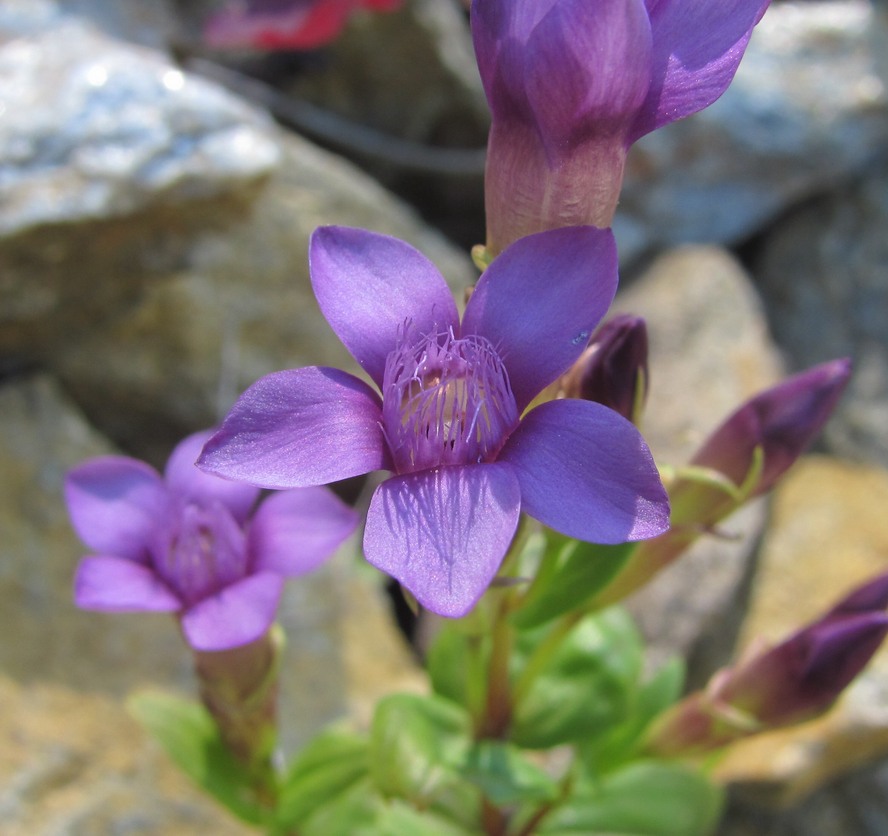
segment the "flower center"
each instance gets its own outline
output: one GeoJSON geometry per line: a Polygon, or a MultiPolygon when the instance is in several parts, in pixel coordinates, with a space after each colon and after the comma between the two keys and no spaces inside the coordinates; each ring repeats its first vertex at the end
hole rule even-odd
{"type": "Polygon", "coordinates": [[[154,563],[158,572],[186,605],[191,605],[213,594],[247,574],[247,552],[244,534],[229,512],[221,503],[213,503],[207,507],[190,502],[182,504],[168,529],[159,537],[154,554],[154,563]]]}
{"type": "Polygon", "coordinates": [[[491,343],[483,337],[473,335],[457,340],[450,331],[425,337],[413,345],[400,344],[388,355],[383,382],[383,426],[397,473],[408,473],[444,465],[480,463],[494,460],[509,434],[518,423],[518,412],[505,367],[491,343]]]}

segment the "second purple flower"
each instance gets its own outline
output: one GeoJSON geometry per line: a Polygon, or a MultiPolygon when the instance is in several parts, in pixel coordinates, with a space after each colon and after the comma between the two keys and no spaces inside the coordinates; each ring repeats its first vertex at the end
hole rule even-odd
{"type": "Polygon", "coordinates": [[[468,613],[489,585],[510,545],[522,511],[568,536],[603,544],[655,537],[668,528],[669,504],[647,445],[631,423],[600,404],[575,400],[549,401],[523,414],[535,396],[573,365],[613,299],[617,283],[616,251],[611,232],[591,227],[563,228],[519,240],[500,255],[480,279],[461,320],[444,278],[424,256],[400,240],[358,229],[328,226],[315,231],[310,244],[311,278],[320,308],[338,336],[378,387],[381,395],[355,376],[332,368],[312,367],[275,373],[259,380],[241,397],[217,434],[207,444],[198,465],[215,474],[273,489],[323,484],[383,468],[395,473],[375,491],[368,512],[363,548],[368,561],[406,586],[423,606],[442,615],[456,617],[468,613]]]}

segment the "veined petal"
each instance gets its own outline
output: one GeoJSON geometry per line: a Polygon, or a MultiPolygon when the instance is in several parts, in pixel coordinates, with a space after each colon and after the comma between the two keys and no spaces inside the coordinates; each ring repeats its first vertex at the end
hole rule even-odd
{"type": "Polygon", "coordinates": [[[394,349],[399,335],[410,329],[417,337],[458,328],[458,314],[452,294],[437,268],[423,255],[406,243],[395,238],[361,229],[331,226],[318,228],[311,237],[309,253],[312,285],[322,312],[339,338],[375,382],[382,386],[386,357],[394,349]]]}
{"type": "Polygon", "coordinates": [[[667,531],[669,524],[669,503],[648,447],[634,425],[601,404],[577,400],[558,400],[544,403],[529,412],[507,442],[498,459],[513,466],[520,482],[523,511],[570,537],[597,543],[612,544],[649,538],[667,531]]]}
{"type": "Polygon", "coordinates": [[[216,594],[201,601],[190,608],[182,615],[181,622],[186,639],[194,649],[205,651],[221,651],[246,644],[260,637],[271,625],[274,620],[284,584],[284,577],[272,572],[259,572],[226,587],[216,594]]]}
{"type": "Polygon", "coordinates": [[[94,551],[138,561],[146,559],[148,546],[154,529],[165,520],[168,510],[168,495],[162,480],[155,470],[143,462],[123,456],[103,456],[86,461],[69,471],[66,478],[64,492],[73,527],[83,542],[94,551]]]}
{"type": "Polygon", "coordinates": [[[601,136],[609,136],[622,146],[625,132],[647,95],[651,77],[651,26],[642,0],[560,0],[536,25],[525,46],[524,81],[528,98],[550,160],[564,156],[574,144],[594,133],[601,136]]]}
{"type": "Polygon", "coordinates": [[[520,412],[546,386],[567,370],[583,352],[594,329],[609,307],[616,291],[618,277],[616,248],[611,231],[588,226],[551,230],[519,239],[496,258],[480,279],[464,314],[462,333],[483,335],[493,344],[507,368],[511,385],[520,412]]]}
{"type": "Polygon", "coordinates": [[[388,454],[381,428],[381,404],[379,398],[368,385],[346,372],[325,367],[308,367],[271,374],[260,379],[241,396],[219,430],[207,443],[197,465],[209,473],[267,488],[280,489],[318,485],[389,467],[388,454]]]}
{"type": "Polygon", "coordinates": [[[653,36],[653,63],[651,88],[628,137],[630,144],[651,131],[703,109],[719,98],[729,85],[744,53],[753,29],[768,7],[770,0],[721,0],[717,2],[700,2],[696,0],[647,0],[653,36]]]}
{"type": "Polygon", "coordinates": [[[254,486],[239,482],[235,482],[202,471],[195,463],[205,444],[213,435],[215,431],[207,430],[190,435],[177,445],[166,464],[164,476],[171,492],[184,499],[199,500],[202,504],[209,505],[216,501],[224,505],[238,523],[243,524],[246,520],[259,495],[259,489],[254,486]]]}
{"type": "Polygon", "coordinates": [[[178,611],[182,606],[180,600],[159,578],[154,571],[143,565],[124,558],[104,555],[86,556],[78,566],[74,583],[74,598],[76,605],[82,609],[115,612],[160,611],[178,611]]]}
{"type": "Polygon", "coordinates": [[[390,479],[378,487],[370,503],[364,539],[365,556],[369,562],[404,585],[426,609],[447,617],[460,617],[472,609],[496,574],[516,530],[520,509],[520,492],[518,482],[510,467],[495,463],[458,467],[444,467],[390,479]]]}
{"type": "Polygon", "coordinates": [[[356,528],[359,518],[357,514],[328,489],[321,487],[310,487],[275,493],[263,501],[250,524],[248,535],[248,549],[253,561],[253,569],[272,571],[288,576],[302,575],[316,568],[334,553],[356,528]]]}

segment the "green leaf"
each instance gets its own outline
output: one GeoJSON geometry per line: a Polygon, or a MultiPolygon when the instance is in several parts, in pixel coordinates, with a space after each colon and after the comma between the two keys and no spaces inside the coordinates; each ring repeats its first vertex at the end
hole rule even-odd
{"type": "Polygon", "coordinates": [[[707,780],[701,772],[685,765],[655,761],[644,761],[635,763],[608,776],[601,782],[578,790],[577,795],[550,813],[544,820],[538,832],[547,836],[565,836],[569,834],[647,836],[704,836],[712,831],[718,822],[723,800],[723,792],[707,780]]]}
{"type": "Polygon", "coordinates": [[[249,771],[235,760],[220,738],[215,722],[207,710],[201,705],[174,695],[152,691],[144,691],[132,695],[127,702],[128,709],[135,718],[160,744],[175,763],[197,784],[241,819],[252,824],[264,825],[269,823],[271,814],[259,802],[255,796],[249,771]]]}
{"type": "Polygon", "coordinates": [[[600,545],[571,540],[555,532],[547,532],[547,548],[536,577],[519,609],[512,616],[513,623],[520,629],[533,629],[569,612],[579,609],[607,585],[625,565],[637,544],[600,545]]]}
{"type": "Polygon", "coordinates": [[[427,810],[420,811],[398,800],[394,800],[386,803],[378,816],[372,832],[374,836],[446,836],[476,836],[477,828],[467,829],[442,816],[427,810]]]}
{"type": "MultiPolygon", "coordinates": [[[[441,626],[430,647],[426,659],[426,666],[434,691],[445,698],[461,705],[468,706],[470,690],[471,668],[475,659],[479,657],[478,648],[484,641],[483,637],[470,634],[459,628],[458,622],[448,622],[441,626]]],[[[479,694],[484,686],[482,682],[479,694]]]]}
{"type": "Polygon", "coordinates": [[[520,634],[515,661],[515,671],[526,670],[524,681],[519,674],[516,690],[519,696],[513,719],[512,739],[517,745],[528,748],[544,748],[580,741],[622,722],[627,718],[642,665],[642,647],[640,638],[630,617],[618,607],[585,617],[551,651],[546,644],[547,630],[520,634]]]}
{"type": "Polygon", "coordinates": [[[383,809],[384,801],[378,793],[375,787],[369,779],[362,779],[349,787],[332,802],[319,806],[309,818],[298,827],[299,836],[377,836],[378,832],[376,822],[383,809]]]}
{"type": "Polygon", "coordinates": [[[334,727],[324,731],[310,742],[299,754],[290,767],[280,789],[277,810],[277,823],[285,828],[300,824],[325,805],[334,803],[345,791],[368,775],[368,758],[369,742],[365,737],[341,727],[334,727]]]}
{"type": "Polygon", "coordinates": [[[497,807],[510,806],[520,802],[543,802],[555,800],[559,791],[556,782],[542,769],[528,761],[517,748],[508,744],[494,741],[482,741],[471,749],[463,771],[464,777],[479,787],[485,796],[497,807]]]}
{"type": "Polygon", "coordinates": [[[370,772],[376,786],[383,796],[403,798],[422,808],[430,807],[459,821],[471,820],[480,802],[479,792],[459,775],[459,768],[464,762],[471,743],[471,722],[468,714],[457,705],[439,696],[396,694],[385,698],[378,703],[371,727],[370,757],[370,772]]]}

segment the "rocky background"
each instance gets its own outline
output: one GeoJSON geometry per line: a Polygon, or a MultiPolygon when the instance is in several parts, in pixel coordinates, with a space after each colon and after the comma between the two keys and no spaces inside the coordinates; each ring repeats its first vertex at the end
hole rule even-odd
{"type": "MultiPolygon", "coordinates": [[[[483,238],[482,177],[487,118],[462,5],[456,0],[410,0],[395,14],[356,18],[334,46],[306,56],[212,55],[199,41],[203,3],[148,0],[0,0],[0,819],[7,834],[238,834],[246,831],[189,787],[124,711],[125,694],[147,685],[189,691],[189,660],[170,619],[79,613],[70,602],[71,576],[83,549],[68,526],[60,489],[65,470],[88,456],[118,450],[160,464],[181,435],[216,423],[241,390],[266,372],[312,363],[348,366],[350,360],[318,314],[307,280],[307,235],[322,222],[358,225],[403,237],[432,257],[458,293],[476,278],[466,250],[483,238]]],[[[647,137],[634,149],[617,227],[623,258],[623,291],[616,308],[648,316],[654,361],[647,433],[660,460],[679,463],[736,404],[786,373],[841,355],[854,357],[855,377],[818,450],[800,462],[769,501],[747,509],[727,524],[737,538],[704,542],[634,602],[656,656],[685,653],[697,682],[757,635],[776,639],[888,564],[888,52],[888,10],[866,0],[775,2],[758,28],[732,88],[710,110],[647,137]]],[[[720,767],[733,792],[721,836],[877,836],[888,833],[888,648],[826,719],[739,746],[720,767]]],[[[290,751],[324,721],[349,713],[365,718],[379,693],[422,685],[377,576],[345,553],[322,571],[290,586],[281,616],[290,638],[282,711],[290,751]]]]}

